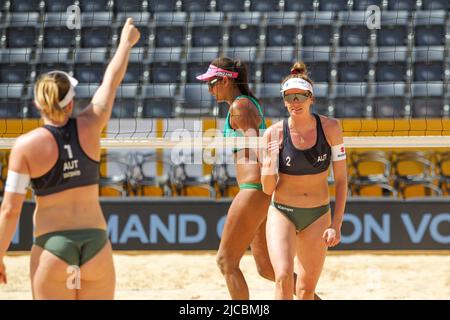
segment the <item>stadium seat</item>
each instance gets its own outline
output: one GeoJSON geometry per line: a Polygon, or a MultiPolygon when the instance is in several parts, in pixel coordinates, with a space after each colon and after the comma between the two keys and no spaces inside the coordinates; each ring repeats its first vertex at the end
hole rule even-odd
{"type": "Polygon", "coordinates": [[[302,12],[309,11],[313,11],[314,9],[314,0],[304,0],[300,1],[296,0],[285,0],[285,5],[284,10],[287,11],[302,12]]]}
{"type": "Polygon", "coordinates": [[[388,3],[388,9],[393,11],[404,10],[411,11],[416,10],[416,0],[389,0],[388,3]]]}
{"type": "Polygon", "coordinates": [[[187,84],[181,88],[180,95],[181,108],[175,110],[178,115],[203,116],[210,115],[214,114],[213,113],[213,98],[208,90],[208,86],[204,84],[187,84]]]}
{"type": "Polygon", "coordinates": [[[74,75],[80,83],[93,83],[97,84],[101,82],[103,78],[104,72],[106,68],[107,56],[107,50],[100,48],[93,49],[86,49],[78,50],[75,54],[75,60],[74,75]]]}
{"type": "Polygon", "coordinates": [[[312,108],[312,112],[323,115],[329,116],[333,116],[329,107],[330,104],[329,99],[329,95],[328,90],[329,88],[328,83],[314,83],[314,102],[312,108]]]}
{"type": "Polygon", "coordinates": [[[323,47],[320,46],[316,47],[304,47],[300,49],[300,60],[304,62],[307,66],[310,78],[315,82],[328,82],[330,78],[330,67],[331,53],[329,47],[323,47]]]}
{"type": "Polygon", "coordinates": [[[143,1],[141,0],[128,0],[124,1],[114,1],[114,10],[117,12],[140,12],[144,10],[143,1]]]}
{"type": "Polygon", "coordinates": [[[22,107],[22,98],[23,94],[24,86],[23,84],[0,84],[0,118],[23,118],[22,107]]]}
{"type": "Polygon", "coordinates": [[[334,22],[333,18],[334,14],[333,12],[303,12],[301,14],[303,23],[302,28],[302,37],[304,46],[326,46],[330,45],[332,40],[333,34],[333,28],[332,26],[334,22]]]}
{"type": "Polygon", "coordinates": [[[66,48],[44,48],[36,53],[36,78],[43,73],[55,70],[61,70],[66,72],[70,72],[72,68],[73,58],[71,58],[70,49],[66,48]]]}
{"type": "Polygon", "coordinates": [[[405,107],[406,102],[405,99],[405,83],[376,83],[375,86],[375,95],[373,99],[372,105],[373,109],[373,114],[375,118],[402,118],[406,116],[405,107]]]}
{"type": "Polygon", "coordinates": [[[337,70],[339,82],[363,82],[367,81],[368,73],[368,65],[367,61],[368,55],[368,47],[342,47],[337,49],[338,66],[338,70],[337,70]]]}
{"type": "Polygon", "coordinates": [[[36,12],[40,11],[40,0],[14,0],[12,1],[11,2],[10,11],[13,12],[36,12]]]}
{"type": "Polygon", "coordinates": [[[288,46],[295,45],[297,41],[298,33],[297,26],[299,18],[298,14],[295,12],[276,12],[268,14],[267,21],[266,40],[267,46],[288,46]]]}
{"type": "Polygon", "coordinates": [[[238,59],[245,63],[247,67],[248,79],[250,83],[254,82],[256,77],[256,65],[255,60],[256,62],[257,47],[229,47],[224,51],[224,56],[234,59],[238,59]]]}
{"type": "Polygon", "coordinates": [[[337,84],[337,92],[335,102],[335,116],[339,118],[361,118],[366,117],[367,113],[366,107],[367,83],[347,83],[345,84],[337,84]]]}
{"type": "Polygon", "coordinates": [[[340,46],[362,46],[369,45],[370,37],[370,31],[367,27],[366,24],[369,14],[365,11],[360,12],[340,12],[338,16],[339,22],[341,24],[340,31],[340,46]]]}
{"type": "Polygon", "coordinates": [[[381,82],[401,82],[406,80],[406,75],[408,56],[408,49],[405,47],[379,47],[376,53],[375,74],[375,80],[381,82]]]}
{"type": "Polygon", "coordinates": [[[235,12],[244,11],[245,7],[245,0],[216,0],[216,7],[217,5],[216,11],[225,12],[235,12]]]}
{"type": "Polygon", "coordinates": [[[133,18],[134,24],[137,27],[141,34],[141,36],[138,42],[135,47],[141,48],[147,46],[148,44],[150,34],[149,30],[150,18],[150,14],[147,12],[131,12],[129,13],[118,13],[116,21],[117,29],[117,34],[119,34],[124,24],[129,17],[133,18]]]}
{"type": "Polygon", "coordinates": [[[195,12],[191,14],[192,28],[192,45],[195,47],[214,47],[222,45],[223,35],[223,24],[224,14],[220,12],[206,13],[195,12]]]}
{"type": "Polygon", "coordinates": [[[154,17],[155,22],[156,26],[155,29],[156,47],[177,47],[185,45],[186,32],[187,16],[185,12],[170,13],[163,12],[161,13],[156,13],[154,17]]]}
{"type": "Polygon", "coordinates": [[[271,12],[278,11],[279,9],[279,0],[252,0],[250,4],[250,11],[265,12],[271,12]]]}
{"type": "Polygon", "coordinates": [[[46,12],[67,12],[68,7],[75,4],[75,0],[45,0],[45,8],[46,12]]]}
{"type": "Polygon", "coordinates": [[[447,0],[422,0],[422,9],[425,10],[444,10],[446,11],[450,10],[450,2],[447,0]]]}
{"type": "Polygon", "coordinates": [[[354,171],[350,177],[349,186],[352,196],[356,195],[360,196],[364,195],[364,189],[376,187],[380,189],[380,195],[397,197],[397,191],[390,185],[391,173],[391,164],[389,156],[386,152],[379,150],[368,150],[370,151],[358,152],[352,152],[350,157],[351,159],[351,167],[354,171]]]}
{"type": "Polygon", "coordinates": [[[339,11],[345,11],[349,10],[348,1],[349,0],[343,0],[323,1],[323,0],[319,2],[319,10],[322,11],[328,11],[332,12],[339,11]]]}
{"type": "Polygon", "coordinates": [[[414,16],[413,25],[414,23],[415,43],[416,46],[439,46],[445,44],[445,27],[446,11],[417,11],[414,16]]]}
{"type": "Polygon", "coordinates": [[[79,0],[81,12],[88,12],[92,11],[95,12],[110,11],[110,3],[112,3],[108,0],[79,0]]]}
{"type": "Polygon", "coordinates": [[[132,176],[135,178],[136,189],[134,193],[144,196],[149,194],[145,190],[149,188],[155,188],[159,190],[157,195],[162,196],[172,196],[172,190],[171,186],[170,175],[166,174],[162,176],[157,176],[156,172],[156,168],[157,164],[162,162],[168,169],[170,171],[172,167],[172,163],[167,160],[161,160],[155,152],[145,153],[134,153],[137,172],[138,173],[132,176]]]}
{"type": "Polygon", "coordinates": [[[266,83],[280,83],[283,78],[290,74],[290,70],[292,65],[296,58],[295,53],[294,47],[272,47],[264,50],[263,67],[262,73],[263,77],[262,81],[266,83]]]}
{"type": "Polygon", "coordinates": [[[99,84],[87,84],[79,83],[75,88],[76,95],[74,100],[75,104],[74,109],[74,113],[76,114],[78,113],[90,104],[95,93],[99,86],[99,84]]]}
{"type": "Polygon", "coordinates": [[[87,47],[96,48],[107,47],[111,46],[113,33],[111,27],[113,18],[112,13],[108,12],[91,12],[82,14],[81,19],[81,46],[85,48],[87,47]]]}
{"type": "Polygon", "coordinates": [[[137,85],[133,84],[123,84],[117,89],[116,94],[116,99],[115,99],[111,117],[114,118],[121,118],[119,119],[128,118],[136,118],[137,112],[137,100],[136,98],[138,94],[138,89],[137,85]]]}
{"type": "Polygon", "coordinates": [[[377,46],[406,46],[408,34],[409,12],[405,11],[387,12],[386,11],[381,14],[381,18],[380,22],[383,27],[377,30],[377,46]]]}
{"type": "Polygon", "coordinates": [[[67,28],[67,15],[64,11],[64,13],[46,13],[44,20],[44,40],[43,44],[45,48],[66,48],[75,46],[75,42],[76,30],[67,28]]]}
{"type": "Polygon", "coordinates": [[[442,192],[439,187],[434,185],[434,180],[436,179],[434,165],[427,153],[420,151],[406,151],[402,152],[394,153],[394,158],[392,163],[395,179],[394,184],[396,188],[405,199],[409,196],[407,191],[410,187],[417,186],[422,186],[425,190],[425,195],[429,196],[430,194],[441,196],[442,192]]]}
{"type": "Polygon", "coordinates": [[[230,41],[230,46],[234,47],[247,46],[257,46],[259,43],[259,25],[261,18],[261,14],[258,12],[247,12],[243,13],[230,13],[228,16],[230,23],[230,35],[229,33],[230,41]]]}
{"type": "Polygon", "coordinates": [[[202,74],[207,70],[210,63],[219,56],[219,47],[207,47],[205,48],[190,48],[187,54],[186,62],[187,64],[187,82],[196,83],[200,82],[195,77],[202,74]]]}
{"type": "Polygon", "coordinates": [[[0,49],[0,83],[25,83],[29,77],[31,69],[29,63],[31,56],[31,48],[19,48],[17,49],[0,49]]]}
{"type": "Polygon", "coordinates": [[[412,56],[414,64],[414,81],[444,81],[444,47],[437,46],[439,47],[417,47],[413,49],[412,56]]]}
{"type": "Polygon", "coordinates": [[[382,6],[383,0],[353,0],[353,10],[358,11],[366,11],[369,6],[374,5],[378,6],[381,10],[382,6]]]}
{"type": "Polygon", "coordinates": [[[175,101],[174,98],[176,94],[176,85],[172,84],[153,84],[149,85],[145,85],[142,90],[143,94],[142,98],[143,100],[143,106],[142,117],[147,118],[169,118],[174,116],[175,101]]]}
{"type": "Polygon", "coordinates": [[[256,87],[256,96],[258,97],[265,116],[269,118],[277,118],[284,117],[288,116],[288,112],[284,104],[280,91],[280,83],[266,83],[262,84],[258,84],[256,87]]]}
{"type": "Polygon", "coordinates": [[[151,78],[153,82],[158,83],[172,83],[181,81],[181,48],[157,48],[150,52],[149,60],[151,68],[151,78]]]}
{"type": "Polygon", "coordinates": [[[164,12],[172,12],[176,11],[176,6],[177,0],[151,0],[153,1],[149,1],[149,9],[151,13],[164,12]]]}
{"type": "Polygon", "coordinates": [[[36,46],[39,33],[38,27],[39,23],[39,13],[13,13],[10,17],[9,26],[6,30],[6,47],[11,48],[21,48],[32,47],[36,46]]]}
{"type": "Polygon", "coordinates": [[[182,11],[187,12],[205,12],[210,11],[210,0],[183,0],[182,3],[182,11]]]}
{"type": "Polygon", "coordinates": [[[443,94],[443,84],[438,82],[439,83],[413,83],[411,87],[412,103],[412,116],[418,118],[441,118],[443,113],[443,107],[444,103],[443,94]]]}

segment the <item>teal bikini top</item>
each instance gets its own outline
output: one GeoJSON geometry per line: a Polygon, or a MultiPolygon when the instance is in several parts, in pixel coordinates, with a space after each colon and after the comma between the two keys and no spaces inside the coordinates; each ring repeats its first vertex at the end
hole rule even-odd
{"type": "MultiPolygon", "coordinates": [[[[230,124],[230,112],[228,112],[225,122],[224,129],[224,137],[242,137],[244,136],[242,132],[238,130],[233,129],[230,124]]],[[[262,118],[261,125],[260,123],[259,129],[265,129],[267,128],[264,115],[263,114],[261,107],[258,102],[257,100],[250,96],[245,95],[241,95],[237,97],[236,97],[235,101],[241,99],[246,98],[252,101],[253,103],[257,108],[262,118]]],[[[233,149],[233,152],[237,152],[241,149],[233,149]]]]}

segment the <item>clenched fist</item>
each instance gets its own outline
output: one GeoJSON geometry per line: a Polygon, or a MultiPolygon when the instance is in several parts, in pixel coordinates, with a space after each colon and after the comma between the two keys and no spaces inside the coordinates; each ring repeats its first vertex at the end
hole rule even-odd
{"type": "Polygon", "coordinates": [[[132,18],[128,18],[123,27],[121,34],[120,42],[126,44],[131,47],[132,47],[139,41],[140,37],[140,33],[138,29],[134,26],[132,18]]]}

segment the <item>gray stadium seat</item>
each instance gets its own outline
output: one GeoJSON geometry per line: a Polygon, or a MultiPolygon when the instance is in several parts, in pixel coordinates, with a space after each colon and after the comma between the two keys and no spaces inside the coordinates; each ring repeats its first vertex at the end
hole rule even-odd
{"type": "Polygon", "coordinates": [[[405,83],[377,83],[375,86],[375,95],[373,99],[373,110],[375,118],[400,118],[405,117],[405,103],[406,105],[405,96],[405,83]]]}
{"type": "Polygon", "coordinates": [[[299,15],[295,12],[273,12],[268,14],[267,20],[267,24],[266,39],[267,46],[288,46],[295,45],[297,41],[298,34],[298,30],[297,25],[298,25],[299,15]]]}
{"type": "Polygon", "coordinates": [[[422,0],[422,9],[425,10],[446,10],[446,11],[450,10],[450,2],[447,0],[422,0]]]}
{"type": "Polygon", "coordinates": [[[366,23],[369,15],[366,11],[359,12],[339,12],[338,19],[341,24],[340,31],[340,46],[362,46],[369,45],[370,35],[370,30],[367,28],[366,23]]]}
{"type": "Polygon", "coordinates": [[[329,106],[329,102],[328,83],[314,83],[314,102],[312,108],[312,112],[314,112],[323,115],[329,116],[333,116],[334,115],[330,113],[329,106]]]}
{"type": "Polygon", "coordinates": [[[418,47],[414,48],[412,55],[413,60],[414,64],[414,81],[444,81],[444,47],[438,46],[436,47],[418,47]]]}
{"type": "Polygon", "coordinates": [[[367,61],[368,57],[368,47],[342,47],[337,49],[338,69],[338,82],[363,82],[367,81],[368,71],[368,65],[367,61]]]}
{"type": "Polygon", "coordinates": [[[151,67],[151,81],[158,83],[173,83],[181,81],[181,48],[157,48],[149,53],[149,60],[151,67]]]}
{"type": "Polygon", "coordinates": [[[18,48],[16,49],[0,49],[0,83],[25,83],[29,77],[31,69],[29,63],[31,56],[31,48],[18,48]]]}
{"type": "Polygon", "coordinates": [[[216,0],[217,11],[226,12],[235,12],[244,11],[245,5],[244,6],[245,0],[216,0]]]}
{"type": "Polygon", "coordinates": [[[135,118],[137,114],[137,100],[136,98],[138,94],[138,89],[137,85],[130,84],[126,84],[119,87],[116,92],[116,97],[112,111],[112,118],[135,118]]]}
{"type": "Polygon", "coordinates": [[[35,12],[40,11],[40,0],[12,0],[11,3],[10,11],[13,12],[35,12]]]}
{"type": "Polygon", "coordinates": [[[142,91],[143,107],[142,116],[145,118],[166,118],[173,117],[173,114],[175,106],[175,102],[174,98],[176,94],[176,85],[172,84],[151,84],[143,87],[142,91]]]}
{"type": "Polygon", "coordinates": [[[24,86],[23,84],[0,84],[0,118],[23,118],[22,107],[22,98],[23,94],[24,86]]]}
{"type": "Polygon", "coordinates": [[[110,5],[111,2],[108,0],[79,0],[80,4],[80,8],[82,12],[86,12],[93,11],[95,12],[110,11],[111,8],[110,5]]]}
{"type": "Polygon", "coordinates": [[[407,47],[379,47],[376,53],[375,57],[376,61],[375,68],[375,80],[381,82],[398,82],[405,81],[407,67],[406,63],[408,59],[408,51],[407,47]]]}
{"type": "Polygon", "coordinates": [[[175,110],[178,115],[203,116],[213,115],[213,98],[208,90],[208,86],[204,84],[188,84],[181,88],[180,95],[181,108],[175,110]]]}
{"type": "Polygon", "coordinates": [[[294,47],[272,47],[268,48],[264,51],[263,66],[262,74],[263,76],[263,82],[270,83],[280,83],[286,76],[290,74],[290,70],[292,65],[295,60],[296,53],[294,47]]]}
{"type": "Polygon", "coordinates": [[[303,46],[326,46],[330,45],[332,38],[333,34],[334,12],[302,12],[301,15],[303,23],[301,33],[302,31],[303,46]]]}
{"type": "Polygon", "coordinates": [[[321,46],[317,47],[302,47],[299,52],[299,60],[303,61],[307,66],[310,78],[315,82],[328,82],[330,78],[330,69],[331,53],[329,47],[324,47],[321,46]]]}
{"type": "Polygon", "coordinates": [[[220,46],[223,41],[223,26],[224,14],[220,12],[206,13],[194,12],[196,13],[192,13],[190,17],[192,22],[192,45],[195,47],[211,47],[220,46]]]}
{"type": "Polygon", "coordinates": [[[414,23],[415,42],[416,46],[436,46],[445,44],[445,27],[446,11],[417,11],[414,16],[413,25],[414,23]]]}
{"type": "Polygon", "coordinates": [[[284,10],[287,11],[303,12],[307,11],[311,11],[315,10],[313,5],[314,1],[312,0],[305,0],[301,1],[295,0],[285,0],[285,5],[284,10]]]}
{"type": "Polygon", "coordinates": [[[64,13],[47,13],[44,18],[44,40],[43,44],[45,48],[55,48],[74,47],[75,43],[76,29],[67,29],[67,15],[64,11],[64,13]]]}
{"type": "Polygon", "coordinates": [[[151,0],[153,1],[149,1],[149,8],[150,12],[154,13],[159,12],[172,12],[176,11],[176,6],[177,0],[151,0]]]}
{"type": "Polygon", "coordinates": [[[210,0],[183,0],[182,3],[182,11],[189,12],[205,12],[210,11],[210,0]]]}
{"type": "Polygon", "coordinates": [[[45,8],[46,12],[67,12],[67,8],[75,3],[75,0],[45,0],[45,8]]]}
{"type": "Polygon", "coordinates": [[[32,12],[26,13],[21,12],[11,14],[9,21],[9,25],[6,31],[6,46],[9,48],[21,48],[32,47],[36,45],[39,32],[38,28],[39,24],[39,13],[32,12]]]}
{"type": "Polygon", "coordinates": [[[73,62],[73,58],[71,58],[70,49],[66,48],[44,48],[36,53],[36,63],[37,61],[36,69],[36,74],[37,78],[41,73],[48,71],[52,71],[50,69],[56,70],[57,69],[62,68],[62,70],[67,72],[71,70],[71,66],[73,62]]]}
{"type": "Polygon", "coordinates": [[[349,10],[348,1],[349,0],[334,0],[332,1],[320,1],[319,4],[319,10],[322,11],[345,11],[349,10]]]}
{"type": "Polygon", "coordinates": [[[279,9],[279,0],[252,0],[250,4],[250,11],[267,12],[271,12],[278,11],[279,9]]]}
{"type": "Polygon", "coordinates": [[[197,76],[204,73],[207,69],[209,65],[215,58],[219,57],[219,47],[207,47],[205,48],[190,48],[187,54],[186,63],[187,61],[187,82],[196,83],[200,81],[196,79],[196,75],[197,76]]]}
{"type": "Polygon", "coordinates": [[[366,11],[369,6],[374,5],[378,6],[381,10],[383,0],[353,0],[353,10],[358,11],[366,11]]]}
{"type": "Polygon", "coordinates": [[[402,46],[406,45],[408,34],[409,12],[405,11],[399,11],[391,12],[385,11],[381,13],[381,18],[380,22],[383,27],[377,30],[377,42],[378,46],[402,46]]]}
{"type": "Polygon", "coordinates": [[[181,12],[171,13],[161,12],[163,13],[155,13],[154,19],[156,24],[155,31],[156,43],[156,47],[175,47],[184,46],[185,43],[186,33],[187,16],[185,12],[181,12]]]}
{"type": "Polygon", "coordinates": [[[388,9],[396,11],[397,10],[404,10],[411,11],[416,10],[416,0],[389,0],[388,3],[388,9]]]}
{"type": "Polygon", "coordinates": [[[74,75],[80,83],[90,83],[97,84],[101,82],[103,78],[104,72],[106,68],[107,56],[107,50],[100,48],[96,48],[91,51],[88,49],[84,50],[80,50],[75,53],[75,58],[74,75]],[[96,54],[92,54],[93,51],[96,54]]]}
{"type": "Polygon", "coordinates": [[[443,96],[444,95],[443,84],[439,82],[435,83],[413,83],[411,87],[412,105],[412,116],[422,118],[438,118],[442,117],[444,101],[443,96]]]}
{"type": "Polygon", "coordinates": [[[128,0],[124,1],[114,1],[114,10],[117,12],[139,12],[144,10],[143,1],[141,0],[128,0]]]}
{"type": "Polygon", "coordinates": [[[366,103],[367,85],[364,83],[347,83],[343,84],[337,84],[337,93],[335,101],[335,116],[339,118],[361,118],[367,116],[366,103]]]}
{"type": "Polygon", "coordinates": [[[240,13],[231,13],[228,15],[230,26],[229,28],[230,32],[229,36],[230,38],[230,46],[234,47],[247,46],[257,46],[259,42],[259,26],[261,18],[261,14],[258,12],[246,12],[240,13]]]}

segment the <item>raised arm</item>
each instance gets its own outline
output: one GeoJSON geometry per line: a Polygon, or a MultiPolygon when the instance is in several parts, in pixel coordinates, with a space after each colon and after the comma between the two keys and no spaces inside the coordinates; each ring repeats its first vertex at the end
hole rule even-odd
{"type": "Polygon", "coordinates": [[[0,283],[7,283],[7,279],[3,259],[13,238],[18,222],[22,208],[30,178],[29,170],[24,153],[25,148],[22,144],[22,141],[19,139],[11,151],[9,161],[8,176],[5,186],[5,190],[0,210],[0,283]]]}
{"type": "Polygon", "coordinates": [[[276,126],[270,126],[265,132],[263,138],[264,143],[267,144],[267,148],[263,152],[262,158],[261,177],[261,181],[263,188],[263,192],[269,195],[272,195],[276,187],[278,180],[278,161],[280,145],[279,130],[276,126]]]}
{"type": "Polygon", "coordinates": [[[100,86],[94,95],[91,104],[79,115],[89,121],[90,126],[97,128],[100,134],[107,123],[111,115],[114,102],[116,95],[116,91],[123,79],[127,69],[130,51],[140,38],[140,33],[137,28],[133,25],[133,20],[128,18],[122,30],[119,45],[115,54],[108,66],[105,72],[103,80],[100,86]]]}

